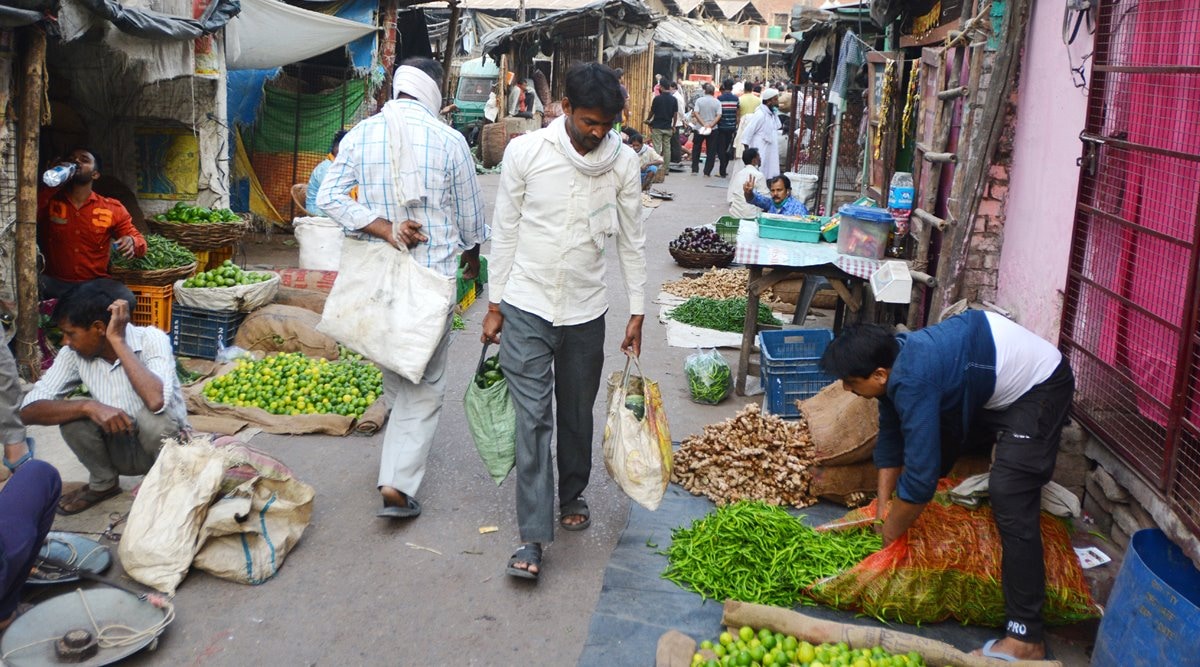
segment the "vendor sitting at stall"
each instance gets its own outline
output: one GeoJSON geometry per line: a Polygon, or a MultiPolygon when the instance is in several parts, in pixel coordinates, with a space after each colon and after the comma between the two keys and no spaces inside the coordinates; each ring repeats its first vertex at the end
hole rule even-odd
{"type": "Polygon", "coordinates": [[[755,191],[755,181],[753,177],[748,179],[743,186],[745,201],[768,213],[790,216],[804,216],[809,215],[807,209],[803,203],[791,197],[791,184],[788,178],[784,176],[777,176],[767,180],[770,194],[769,198],[755,191]]]}
{"type": "Polygon", "coordinates": [[[109,277],[110,249],[114,248],[127,258],[142,257],[147,251],[146,241],[133,224],[131,214],[118,200],[100,196],[93,191],[93,183],[100,177],[96,157],[87,149],[76,149],[58,163],[74,165],[74,174],[60,187],[41,190],[38,200],[38,245],[46,263],[38,285],[44,298],[58,297],[72,286],[91,279],[109,277]]]}
{"type": "Polygon", "coordinates": [[[643,135],[633,131],[629,136],[629,146],[637,153],[640,163],[641,182],[643,191],[648,190],[655,179],[659,170],[664,163],[662,156],[651,146],[645,143],[643,135]]]}
{"type": "Polygon", "coordinates": [[[165,333],[152,327],[133,326],[129,323],[133,296],[125,286],[111,279],[89,281],[67,292],[56,305],[51,317],[63,333],[63,347],[50,367],[23,400],[20,416],[26,425],[59,425],[63,439],[89,473],[89,484],[64,495],[58,505],[58,513],[68,515],[78,513],[120,493],[119,475],[145,475],[153,465],[165,438],[177,437],[187,424],[186,409],[170,341],[165,333]],[[82,401],[66,398],[81,385],[86,386],[91,397],[82,401]]]}

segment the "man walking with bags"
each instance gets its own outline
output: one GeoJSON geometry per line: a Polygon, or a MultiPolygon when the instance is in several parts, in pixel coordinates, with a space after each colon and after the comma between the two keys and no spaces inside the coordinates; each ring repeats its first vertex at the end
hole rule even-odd
{"type": "Polygon", "coordinates": [[[564,114],[546,128],[514,139],[505,152],[495,213],[491,260],[491,300],[483,324],[482,342],[500,342],[500,366],[508,383],[517,416],[516,457],[518,521],[522,545],[508,562],[508,575],[536,580],[542,568],[542,547],[553,540],[555,487],[551,440],[557,427],[559,525],[566,530],[583,530],[590,525],[590,512],[582,494],[588,483],[592,463],[593,411],[604,361],[605,315],[609,307],[606,291],[606,244],[609,236],[616,236],[617,256],[624,278],[630,316],[619,348],[635,357],[640,352],[646,275],[641,207],[641,184],[638,156],[611,131],[624,105],[616,73],[598,62],[573,65],[566,74],[564,114]]]}
{"type": "MultiPolygon", "coordinates": [[[[477,182],[474,161],[463,135],[438,120],[442,67],[434,60],[410,57],[394,72],[393,97],[378,114],[359,123],[347,134],[318,194],[318,206],[336,222],[397,247],[407,247],[418,264],[450,278],[455,276],[461,260],[464,278],[474,278],[479,272],[479,244],[488,239],[482,195],[477,182]],[[356,199],[347,194],[357,186],[356,199]]],[[[377,486],[384,502],[376,516],[388,518],[411,518],[420,515],[421,507],[414,496],[422,483],[427,457],[437,426],[446,387],[445,373],[453,310],[447,310],[441,338],[418,384],[384,368],[385,395],[395,397],[385,433],[377,486]]]]}

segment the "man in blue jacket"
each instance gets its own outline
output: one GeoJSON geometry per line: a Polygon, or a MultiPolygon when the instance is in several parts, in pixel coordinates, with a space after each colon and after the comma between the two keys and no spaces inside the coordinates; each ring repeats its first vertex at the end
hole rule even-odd
{"type": "Polygon", "coordinates": [[[765,196],[755,190],[756,182],[755,178],[748,179],[743,186],[743,192],[746,202],[754,205],[767,213],[791,216],[808,216],[806,205],[791,196],[791,181],[786,176],[776,176],[766,180],[770,193],[770,197],[765,196]]]}
{"type": "Polygon", "coordinates": [[[822,369],[841,380],[845,389],[865,398],[879,398],[880,428],[873,459],[878,469],[879,516],[885,546],[904,534],[934,495],[939,478],[948,472],[960,455],[995,451],[989,484],[990,500],[1002,544],[1002,580],[1007,618],[1005,638],[987,642],[980,653],[994,657],[1038,660],[1045,656],[1042,614],[1045,595],[1045,569],[1039,519],[1041,490],[1053,474],[1061,435],[1074,392],[1074,377],[1067,361],[1054,346],[1006,318],[990,312],[971,311],[913,333],[895,335],[877,324],[848,327],[827,349],[821,361],[822,369]]]}

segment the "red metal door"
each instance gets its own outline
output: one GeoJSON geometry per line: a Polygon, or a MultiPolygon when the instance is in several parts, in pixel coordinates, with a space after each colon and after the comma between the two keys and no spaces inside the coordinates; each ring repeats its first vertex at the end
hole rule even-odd
{"type": "Polygon", "coordinates": [[[1077,375],[1076,415],[1161,494],[1194,531],[1200,532],[1200,338],[1197,328],[1197,271],[1200,255],[1200,5],[1195,0],[1105,0],[1100,3],[1086,125],[1081,137],[1084,146],[1061,341],[1077,375]]]}

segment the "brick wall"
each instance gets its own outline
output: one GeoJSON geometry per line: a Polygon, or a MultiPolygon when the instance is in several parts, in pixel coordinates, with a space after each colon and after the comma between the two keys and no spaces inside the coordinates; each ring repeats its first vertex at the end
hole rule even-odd
{"type": "Polygon", "coordinates": [[[967,260],[963,294],[970,302],[997,301],[997,287],[1010,173],[1016,124],[1017,97],[1015,90],[1009,100],[1005,114],[1005,127],[997,145],[996,153],[990,167],[975,219],[967,260]]]}

